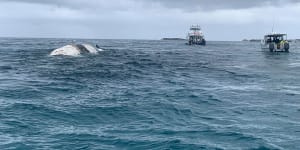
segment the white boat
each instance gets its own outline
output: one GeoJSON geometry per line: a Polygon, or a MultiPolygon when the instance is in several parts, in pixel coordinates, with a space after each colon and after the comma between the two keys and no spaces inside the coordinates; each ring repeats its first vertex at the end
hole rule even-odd
{"type": "Polygon", "coordinates": [[[187,44],[190,45],[206,45],[206,41],[204,37],[202,30],[201,32],[201,27],[198,25],[194,25],[196,26],[191,26],[190,31],[188,34],[187,38],[188,42],[187,44]]]}
{"type": "Polygon", "coordinates": [[[264,38],[261,42],[261,46],[263,50],[267,50],[271,52],[289,52],[290,46],[290,45],[287,39],[287,34],[284,34],[272,33],[264,36],[264,38]]]}

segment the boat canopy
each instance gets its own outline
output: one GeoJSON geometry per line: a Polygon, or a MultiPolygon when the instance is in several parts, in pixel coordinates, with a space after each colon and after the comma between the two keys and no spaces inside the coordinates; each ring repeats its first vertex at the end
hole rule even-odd
{"type": "Polygon", "coordinates": [[[277,44],[283,41],[286,41],[287,39],[287,34],[281,34],[274,33],[266,35],[265,36],[263,41],[266,45],[267,44],[274,42],[277,44]]]}
{"type": "Polygon", "coordinates": [[[264,36],[266,37],[280,37],[287,36],[287,34],[279,34],[275,33],[277,34],[270,34],[264,36]]]}

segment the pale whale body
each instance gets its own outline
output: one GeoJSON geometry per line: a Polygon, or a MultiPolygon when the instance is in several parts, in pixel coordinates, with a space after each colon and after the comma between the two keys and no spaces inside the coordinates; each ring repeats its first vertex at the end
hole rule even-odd
{"type": "Polygon", "coordinates": [[[87,44],[77,44],[75,45],[67,45],[60,48],[56,49],[53,51],[52,51],[50,55],[53,56],[65,55],[66,56],[79,56],[83,54],[98,54],[99,51],[102,51],[102,49],[95,48],[94,46],[87,44]]]}

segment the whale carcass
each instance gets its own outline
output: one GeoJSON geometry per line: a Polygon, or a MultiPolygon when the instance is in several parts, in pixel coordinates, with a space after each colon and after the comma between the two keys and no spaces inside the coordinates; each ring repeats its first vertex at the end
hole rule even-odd
{"type": "Polygon", "coordinates": [[[99,49],[89,44],[75,44],[71,45],[67,45],[57,49],[53,50],[50,55],[53,56],[63,55],[68,56],[79,56],[83,54],[96,54],[100,51],[102,51],[102,49],[99,49]]]}

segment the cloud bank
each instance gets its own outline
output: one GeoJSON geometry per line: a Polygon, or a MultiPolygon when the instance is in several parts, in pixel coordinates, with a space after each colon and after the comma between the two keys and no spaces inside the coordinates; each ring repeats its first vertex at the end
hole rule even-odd
{"type": "Polygon", "coordinates": [[[300,22],[297,14],[300,14],[300,0],[195,0],[109,0],[102,0],[0,0],[0,17],[1,21],[0,28],[0,35],[6,36],[45,37],[63,37],[86,38],[123,38],[146,39],[159,39],[163,37],[185,37],[188,27],[192,24],[198,24],[202,25],[207,37],[212,40],[238,40],[244,38],[258,38],[266,32],[270,32],[270,27],[274,22],[278,32],[286,32],[295,37],[300,34],[296,29],[300,22]]]}
{"type": "Polygon", "coordinates": [[[59,7],[74,8],[74,9],[83,8],[93,8],[97,7],[101,8],[109,6],[126,6],[133,5],[139,3],[143,3],[146,5],[150,6],[154,4],[160,4],[167,8],[174,8],[191,11],[204,10],[230,9],[241,9],[257,7],[272,6],[277,6],[300,2],[300,0],[250,0],[252,1],[246,0],[183,0],[127,0],[112,0],[108,2],[107,0],[88,0],[90,1],[82,0],[2,0],[2,2],[7,2],[30,3],[34,3],[38,4],[51,5],[59,7]]]}

